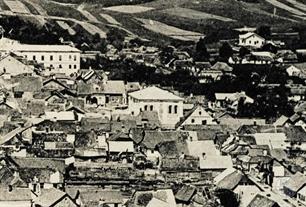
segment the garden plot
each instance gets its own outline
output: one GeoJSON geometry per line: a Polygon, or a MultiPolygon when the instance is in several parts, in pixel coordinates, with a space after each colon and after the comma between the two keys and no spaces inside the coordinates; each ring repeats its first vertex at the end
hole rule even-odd
{"type": "Polygon", "coordinates": [[[175,39],[186,41],[198,41],[201,37],[205,36],[203,34],[195,32],[185,30],[162,23],[157,21],[145,19],[138,18],[138,20],[142,23],[143,27],[149,30],[172,38],[175,39]]]}
{"type": "Polygon", "coordinates": [[[28,8],[21,2],[16,0],[4,0],[5,4],[9,7],[11,11],[15,13],[19,13],[30,14],[30,12],[28,8]]]}
{"type": "Polygon", "coordinates": [[[213,19],[226,22],[231,22],[236,20],[220,16],[207,13],[191,9],[184,8],[178,7],[174,7],[176,8],[172,8],[163,10],[164,13],[175,16],[192,19],[198,20],[203,19],[213,19]]]}
{"type": "Polygon", "coordinates": [[[125,5],[123,6],[115,6],[103,8],[105,10],[113,11],[123,13],[133,14],[137,13],[141,13],[155,9],[151,7],[147,7],[135,5],[125,5]]]}
{"type": "Polygon", "coordinates": [[[118,21],[111,16],[107,14],[104,14],[100,13],[100,16],[108,22],[108,23],[116,25],[121,25],[118,21]]]}
{"type": "Polygon", "coordinates": [[[71,28],[65,21],[56,21],[57,23],[62,29],[67,30],[70,35],[75,35],[76,33],[76,31],[71,28]]]}
{"type": "Polygon", "coordinates": [[[106,32],[103,31],[103,30],[96,26],[90,23],[86,22],[79,22],[79,23],[83,28],[84,29],[89,33],[92,35],[95,35],[97,33],[99,34],[101,38],[106,38],[106,32]]]}

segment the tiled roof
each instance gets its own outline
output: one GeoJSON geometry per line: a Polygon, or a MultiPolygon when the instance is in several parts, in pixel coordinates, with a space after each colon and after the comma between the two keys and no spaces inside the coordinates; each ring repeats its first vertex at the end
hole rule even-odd
{"type": "Polygon", "coordinates": [[[1,187],[0,190],[0,201],[31,201],[32,199],[31,194],[31,190],[27,188],[13,188],[11,192],[10,192],[8,187],[1,187]]]}
{"type": "Polygon", "coordinates": [[[143,89],[142,90],[130,93],[129,96],[140,100],[156,100],[175,101],[183,101],[183,98],[180,97],[170,92],[154,86],[152,87],[150,87],[143,89]]]}

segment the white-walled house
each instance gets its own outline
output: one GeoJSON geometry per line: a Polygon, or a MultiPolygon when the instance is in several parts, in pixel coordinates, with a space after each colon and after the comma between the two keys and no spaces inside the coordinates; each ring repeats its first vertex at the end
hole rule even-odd
{"type": "Polygon", "coordinates": [[[203,106],[199,105],[197,105],[186,115],[184,119],[182,119],[180,126],[189,125],[213,125],[217,124],[217,123],[211,115],[207,112],[203,106]]]}
{"type": "Polygon", "coordinates": [[[34,69],[34,67],[35,66],[29,65],[25,63],[17,57],[13,55],[9,54],[8,55],[1,57],[0,58],[0,73],[3,73],[8,74],[13,76],[16,75],[26,73],[33,73],[34,69]]]}
{"type": "Polygon", "coordinates": [[[40,64],[44,65],[46,75],[53,73],[64,73],[68,75],[77,72],[80,68],[80,50],[74,47],[67,45],[37,45],[27,44],[16,43],[12,44],[4,44],[0,49],[0,53],[2,56],[8,54],[12,52],[17,55],[22,57],[29,61],[35,61],[40,64]]]}
{"type": "Polygon", "coordinates": [[[129,103],[128,102],[130,112],[133,116],[137,116],[142,111],[156,111],[158,114],[161,123],[163,127],[168,128],[174,128],[176,124],[183,116],[183,101],[184,99],[170,92],[154,86],[143,89],[139,91],[133,92],[128,95],[128,99],[129,103]]]}
{"type": "Polygon", "coordinates": [[[265,39],[259,35],[255,33],[251,32],[247,32],[249,33],[239,35],[239,46],[243,46],[259,48],[263,46],[265,42],[265,39]]]}

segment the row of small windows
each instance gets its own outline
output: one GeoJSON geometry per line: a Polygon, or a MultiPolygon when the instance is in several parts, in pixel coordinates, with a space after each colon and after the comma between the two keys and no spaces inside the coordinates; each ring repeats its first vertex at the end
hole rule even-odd
{"type": "Polygon", "coordinates": [[[168,113],[171,114],[173,113],[176,114],[178,113],[178,107],[176,104],[175,106],[169,105],[168,108],[168,113]]]}
{"type": "Polygon", "coordinates": [[[144,107],[144,111],[153,111],[154,108],[153,105],[147,106],[149,105],[145,105],[144,107]]]}
{"type": "MultiPolygon", "coordinates": [[[[73,65],[73,69],[77,69],[77,65],[73,65]]],[[[63,68],[61,64],[57,67],[61,69],[63,68]]],[[[52,64],[48,67],[53,68],[54,68],[54,66],[52,64]]],[[[72,69],[72,65],[67,66],[70,68],[68,69],[72,69]]]]}
{"type": "MultiPolygon", "coordinates": [[[[50,61],[53,61],[54,59],[53,55],[50,55],[49,58],[50,61]]],[[[45,56],[43,54],[41,57],[41,61],[44,61],[45,60],[45,56]]],[[[75,61],[77,61],[77,57],[75,54],[73,57],[74,62],[75,61]]],[[[62,61],[62,55],[59,55],[59,61],[62,61]]],[[[36,55],[33,55],[33,60],[36,60],[36,55]]],[[[69,60],[72,60],[72,55],[69,55],[69,60]]]]}

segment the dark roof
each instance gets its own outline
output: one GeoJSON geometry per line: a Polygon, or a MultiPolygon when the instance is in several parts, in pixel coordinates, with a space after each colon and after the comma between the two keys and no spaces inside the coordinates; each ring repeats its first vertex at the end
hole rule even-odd
{"type": "Polygon", "coordinates": [[[185,202],[189,202],[193,197],[197,191],[196,192],[196,187],[194,186],[185,184],[185,185],[182,186],[175,195],[176,200],[185,202]]]}
{"type": "Polygon", "coordinates": [[[191,157],[189,158],[184,158],[186,159],[178,158],[164,158],[162,159],[161,170],[164,171],[184,172],[194,171],[198,171],[199,169],[199,160],[200,159],[191,157]]]}
{"type": "Polygon", "coordinates": [[[50,169],[57,170],[61,172],[64,172],[65,170],[65,160],[63,159],[42,158],[31,158],[15,157],[11,159],[14,161],[12,162],[16,163],[18,168],[24,168],[30,171],[29,169],[50,169]]]}
{"type": "Polygon", "coordinates": [[[143,145],[147,148],[150,149],[155,149],[155,147],[159,144],[163,142],[170,141],[175,141],[181,138],[183,138],[184,135],[185,137],[184,133],[176,131],[145,131],[145,133],[143,141],[140,143],[143,145]]]}
{"type": "Polygon", "coordinates": [[[286,135],[288,140],[290,141],[299,142],[306,142],[306,132],[302,126],[289,126],[284,128],[285,132],[286,135]]]}
{"type": "Polygon", "coordinates": [[[13,88],[13,91],[18,92],[36,92],[41,90],[42,86],[42,79],[39,77],[27,76],[23,76],[25,77],[16,77],[12,79],[13,83],[14,83],[18,84],[13,88]]]}
{"type": "Polygon", "coordinates": [[[249,204],[247,207],[279,207],[279,205],[274,201],[273,201],[270,199],[261,195],[257,194],[254,198],[249,204]]]}
{"type": "Polygon", "coordinates": [[[111,131],[111,126],[110,121],[101,117],[93,118],[95,117],[83,117],[80,122],[81,130],[85,132],[88,131],[92,130],[103,131],[111,131]]]}

